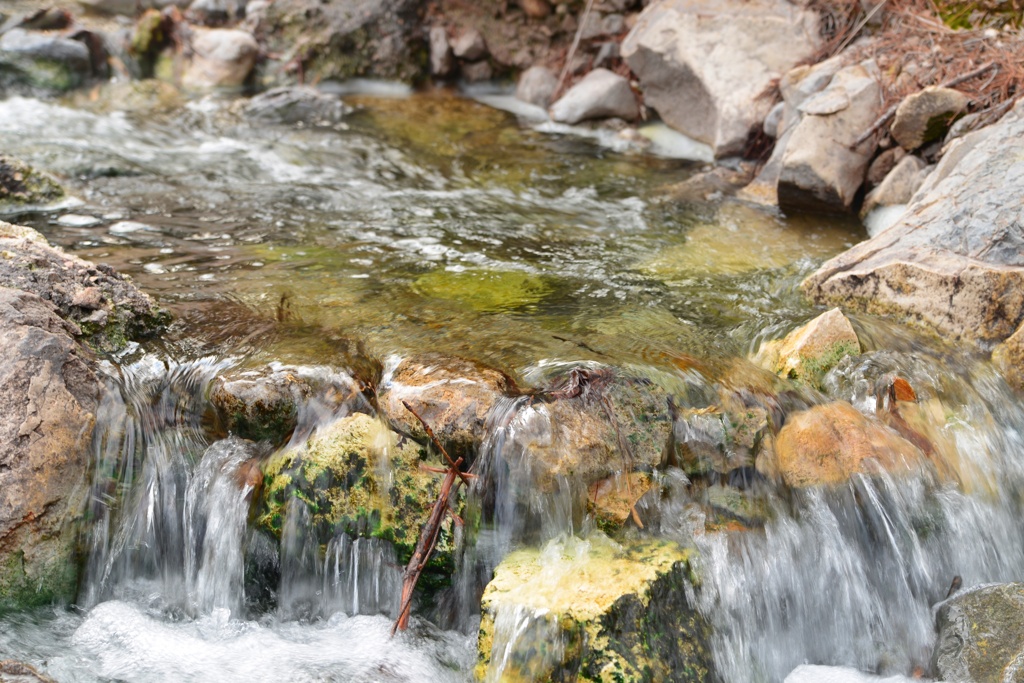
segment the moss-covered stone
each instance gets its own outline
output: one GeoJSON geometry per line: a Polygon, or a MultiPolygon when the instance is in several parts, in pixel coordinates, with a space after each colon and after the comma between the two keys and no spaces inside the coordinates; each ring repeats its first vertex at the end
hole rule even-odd
{"type": "Polygon", "coordinates": [[[710,681],[713,676],[713,666],[707,643],[710,632],[706,621],[688,604],[688,583],[692,582],[689,551],[667,541],[650,541],[620,547],[599,534],[586,541],[553,542],[541,550],[529,549],[512,552],[498,567],[483,596],[476,674],[478,679],[509,681],[710,681]]]}
{"type": "Polygon", "coordinates": [[[76,564],[73,560],[73,548],[69,537],[65,537],[63,552],[55,554],[49,561],[36,565],[26,561],[25,553],[19,550],[6,556],[0,567],[0,613],[73,600],[76,594],[78,573],[76,564]]]}
{"type": "Polygon", "coordinates": [[[418,278],[414,286],[417,292],[423,296],[456,301],[471,310],[481,312],[498,312],[519,309],[538,303],[551,291],[551,286],[542,277],[521,271],[506,271],[487,269],[472,269],[461,271],[450,271],[443,269],[436,269],[418,278]]]}
{"type": "Polygon", "coordinates": [[[933,672],[942,680],[981,683],[1001,683],[1021,680],[1021,663],[1024,659],[1024,584],[1014,583],[984,586],[961,593],[942,604],[936,615],[938,637],[932,659],[933,672]]]}
{"type": "MultiPolygon", "coordinates": [[[[307,506],[315,536],[322,545],[337,533],[385,539],[394,543],[400,564],[407,563],[416,546],[421,530],[440,491],[442,476],[419,468],[428,455],[425,449],[391,431],[378,419],[364,414],[356,414],[341,419],[317,431],[304,445],[284,450],[271,457],[264,466],[264,484],[257,524],[279,537],[289,501],[299,499],[307,506]]],[[[449,515],[445,521],[434,553],[419,583],[420,589],[427,595],[448,584],[454,567],[454,523],[449,515]]]]}
{"type": "Polygon", "coordinates": [[[758,352],[756,359],[762,366],[783,377],[804,382],[819,387],[822,377],[848,355],[859,355],[861,350],[859,340],[849,321],[838,308],[833,308],[786,336],[783,340],[766,342],[758,352]]]}
{"type": "Polygon", "coordinates": [[[26,206],[37,206],[50,204],[64,197],[64,190],[55,179],[34,169],[20,160],[0,154],[0,212],[26,206]]]}

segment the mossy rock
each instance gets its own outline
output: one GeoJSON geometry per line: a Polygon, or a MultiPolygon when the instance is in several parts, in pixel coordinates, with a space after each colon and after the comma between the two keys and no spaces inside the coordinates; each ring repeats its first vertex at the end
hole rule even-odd
{"type": "Polygon", "coordinates": [[[0,154],[0,212],[28,206],[41,206],[53,203],[63,198],[66,193],[55,179],[34,169],[20,160],[0,154]]]}
{"type": "Polygon", "coordinates": [[[763,344],[755,359],[762,366],[782,377],[802,382],[820,389],[823,376],[847,356],[855,356],[861,353],[860,342],[850,322],[838,308],[833,308],[792,332],[780,341],[770,341],[763,344]]]}
{"type": "Polygon", "coordinates": [[[932,660],[932,671],[943,680],[983,683],[999,683],[1022,680],[1020,663],[1024,658],[1024,583],[1012,583],[981,586],[963,592],[942,603],[935,614],[938,636],[932,660]]]}
{"type": "MultiPolygon", "coordinates": [[[[279,537],[290,500],[298,499],[307,506],[314,533],[321,546],[338,533],[383,539],[394,543],[400,564],[406,564],[414,551],[422,528],[440,491],[442,475],[422,470],[419,465],[426,464],[427,451],[418,444],[391,431],[378,419],[365,414],[356,414],[341,419],[317,431],[304,445],[277,452],[264,466],[264,484],[257,521],[258,526],[279,537]]],[[[454,522],[449,515],[445,520],[433,555],[418,585],[422,592],[428,596],[449,583],[454,567],[454,522]]]]}
{"type": "Polygon", "coordinates": [[[61,552],[54,552],[50,558],[33,564],[27,560],[24,551],[11,552],[0,566],[0,614],[7,612],[57,603],[67,603],[74,599],[76,594],[78,573],[76,562],[70,559],[74,557],[73,543],[63,538],[61,552]]]}
{"type": "Polygon", "coordinates": [[[482,617],[478,640],[477,678],[507,681],[711,681],[714,674],[708,643],[710,629],[704,618],[687,602],[687,584],[693,582],[690,565],[691,551],[667,541],[649,541],[620,547],[598,533],[586,541],[553,542],[544,548],[514,551],[497,567],[482,599],[482,617]]]}

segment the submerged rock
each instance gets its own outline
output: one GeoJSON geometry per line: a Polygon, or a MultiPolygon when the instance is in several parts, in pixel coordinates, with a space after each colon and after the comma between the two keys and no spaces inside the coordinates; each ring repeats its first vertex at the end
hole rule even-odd
{"type": "MultiPolygon", "coordinates": [[[[340,533],[386,540],[394,544],[400,565],[404,566],[411,556],[440,489],[442,476],[420,469],[425,464],[426,450],[390,430],[378,419],[365,414],[353,414],[320,428],[301,446],[286,449],[272,456],[264,465],[264,485],[257,521],[259,526],[279,536],[293,501],[306,507],[313,537],[322,545],[340,533]]],[[[419,586],[428,591],[448,582],[453,569],[454,523],[449,515],[443,523],[440,539],[419,586]]]]}
{"type": "Polygon", "coordinates": [[[396,431],[408,435],[424,444],[430,442],[421,422],[404,406],[405,401],[424,419],[452,457],[473,457],[484,434],[484,421],[496,401],[514,388],[514,382],[504,373],[464,359],[440,356],[424,356],[392,361],[392,366],[385,370],[385,375],[377,392],[379,410],[396,431]]]}
{"type": "Polygon", "coordinates": [[[775,439],[775,469],[785,484],[795,487],[843,484],[854,474],[896,473],[920,467],[924,456],[916,446],[879,422],[865,416],[848,403],[840,401],[819,406],[791,415],[775,439]]]}
{"type": "Polygon", "coordinates": [[[1024,101],[998,123],[955,142],[895,225],[827,262],[803,283],[803,289],[814,301],[856,307],[877,314],[896,314],[928,324],[949,338],[994,342],[1011,336],[1024,318],[1024,231],[1020,218],[1024,205],[1024,166],[1019,153],[1019,142],[1024,136],[1024,101]]]}
{"type": "Polygon", "coordinates": [[[56,307],[33,293],[0,286],[0,348],[5,349],[0,365],[0,610],[73,599],[77,583],[76,524],[85,506],[91,440],[101,388],[86,352],[75,342],[76,326],[59,318],[56,307]]]}
{"type": "Polygon", "coordinates": [[[13,660],[0,661],[0,683],[57,683],[54,679],[46,675],[41,673],[35,668],[25,663],[13,660]]]}
{"type": "Polygon", "coordinates": [[[970,99],[964,94],[950,88],[930,87],[908,96],[898,105],[890,131],[893,138],[903,149],[910,151],[916,149],[924,144],[941,138],[949,128],[954,119],[966,109],[970,99]]]}
{"type": "Polygon", "coordinates": [[[325,94],[310,86],[290,86],[271,89],[252,98],[241,111],[247,117],[268,123],[281,124],[293,124],[300,123],[316,125],[328,125],[340,122],[349,111],[345,104],[337,97],[325,94]]]}
{"type": "Polygon", "coordinates": [[[639,80],[647,105],[653,107],[670,126],[713,148],[716,158],[742,152],[752,131],[760,126],[774,103],[774,86],[783,74],[814,55],[821,44],[818,14],[785,0],[728,1],[702,0],[659,0],[648,5],[623,43],[622,55],[639,80]]]}
{"type": "Polygon", "coordinates": [[[1024,660],[1024,583],[1010,583],[983,586],[959,593],[941,604],[936,614],[938,637],[932,659],[932,667],[935,674],[943,681],[969,681],[973,683],[1003,683],[1022,680],[1024,660]]]}
{"type": "Polygon", "coordinates": [[[784,339],[766,342],[758,351],[757,360],[762,366],[780,376],[809,383],[816,386],[820,383],[821,378],[847,355],[860,355],[860,342],[850,322],[838,308],[833,308],[787,335],[784,339]]]}
{"type": "Polygon", "coordinates": [[[550,108],[551,117],[556,121],[573,124],[586,120],[615,117],[628,121],[636,119],[639,115],[639,109],[634,95],[626,79],[606,69],[593,70],[566,92],[564,96],[554,103],[550,108]]]}
{"type": "Polygon", "coordinates": [[[51,204],[65,196],[64,190],[55,179],[34,169],[18,159],[0,154],[0,213],[51,204]]]}
{"type": "Polygon", "coordinates": [[[95,265],[48,245],[44,237],[32,229],[0,221],[0,285],[32,292],[54,304],[60,316],[76,325],[76,334],[80,334],[88,344],[101,351],[118,351],[131,340],[149,335],[163,328],[169,320],[168,314],[157,307],[148,296],[136,288],[129,278],[104,265],[95,265]]]}
{"type": "Polygon", "coordinates": [[[708,644],[711,629],[687,598],[690,575],[690,552],[668,542],[646,542],[620,547],[598,535],[587,541],[554,542],[540,550],[530,549],[513,552],[502,561],[484,592],[478,646],[477,678],[486,680],[709,681],[715,676],[708,644]]]}
{"type": "Polygon", "coordinates": [[[827,88],[807,99],[799,106],[802,116],[787,136],[778,183],[778,203],[783,210],[809,210],[844,211],[850,208],[865,177],[867,168],[876,148],[876,141],[872,138],[854,148],[853,142],[878,119],[882,106],[882,91],[877,67],[871,62],[842,68],[833,76],[827,88]]]}

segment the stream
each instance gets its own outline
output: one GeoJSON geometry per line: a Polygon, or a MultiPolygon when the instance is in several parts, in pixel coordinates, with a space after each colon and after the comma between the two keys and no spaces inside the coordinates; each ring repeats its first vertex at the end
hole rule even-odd
{"type": "MultiPolygon", "coordinates": [[[[457,93],[373,87],[343,97],[351,112],[335,126],[281,126],[248,121],[231,98],[186,98],[155,83],[115,84],[53,102],[17,97],[0,101],[0,149],[64,178],[76,204],[4,218],[36,228],[57,246],[128,274],[176,318],[166,334],[103,361],[109,391],[99,414],[93,457],[98,475],[118,484],[94,487],[89,510],[85,576],[76,604],[0,616],[0,657],[30,662],[59,681],[472,681],[479,610],[469,599],[414,617],[409,631],[390,637],[402,573],[390,543],[342,535],[323,548],[310,540],[302,508],[287,513],[279,552],[251,529],[250,486],[237,484],[254,447],[234,437],[216,438],[207,427],[208,387],[219,374],[276,363],[297,366],[325,381],[347,381],[355,339],[362,355],[383,360],[428,351],[472,359],[510,374],[520,386],[540,386],[557,368],[580,362],[625,368],[709,396],[725,367],[820,313],[802,297],[798,284],[822,262],[867,237],[858,222],[833,217],[780,215],[733,199],[680,201],[674,187],[701,170],[701,163],[659,156],[607,130],[598,135],[543,128],[457,93]]],[[[905,676],[927,665],[935,639],[933,609],[957,574],[965,586],[1018,579],[1023,565],[1024,411],[994,369],[969,351],[876,317],[852,315],[865,354],[845,360],[798,400],[845,399],[866,413],[874,409],[876,380],[892,373],[905,377],[943,418],[942,443],[949,444],[958,485],[931,477],[861,477],[837,488],[757,492],[769,514],[762,530],[716,529],[682,480],[665,473],[655,535],[689,544],[699,551],[694,601],[713,628],[711,647],[717,672],[728,683],[781,681],[802,664],[850,667],[869,674],[905,676]]],[[[464,556],[492,569],[508,551],[524,543],[570,545],[603,535],[549,498],[537,529],[527,529],[515,509],[495,514],[494,530],[464,556]]],[[[496,454],[510,447],[509,420],[495,420],[483,443],[496,454]]],[[[464,595],[481,590],[479,573],[466,570],[452,578],[464,595]]],[[[338,416],[310,405],[305,432],[338,416]]],[[[532,482],[509,475],[497,497],[528,490],[532,482]]],[[[493,409],[515,415],[520,406],[510,398],[493,409]]]]}

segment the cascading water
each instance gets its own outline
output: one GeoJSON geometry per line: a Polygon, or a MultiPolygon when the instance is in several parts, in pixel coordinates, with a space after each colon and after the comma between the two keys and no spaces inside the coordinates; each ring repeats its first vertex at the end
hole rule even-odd
{"type": "MultiPolygon", "coordinates": [[[[535,548],[552,581],[584,566],[588,558],[640,539],[671,539],[696,551],[688,594],[710,626],[712,659],[723,682],[780,681],[804,663],[906,675],[926,665],[934,639],[932,608],[958,574],[966,585],[1021,578],[1024,410],[991,370],[926,339],[895,335],[867,319],[856,321],[867,353],[832,370],[818,390],[791,387],[778,393],[788,412],[842,398],[867,415],[885,415],[876,385],[894,373],[910,381],[931,421],[929,466],[912,474],[864,476],[831,488],[788,489],[767,483],[736,447],[731,472],[684,472],[670,451],[641,454],[642,436],[627,431],[655,404],[674,423],[657,432],[676,445],[717,439],[712,412],[732,360],[813,315],[795,287],[818,261],[862,237],[858,228],[826,221],[780,220],[737,202],[683,209],[658,203],[660,185],[693,172],[673,161],[614,154],[568,138],[546,139],[483,107],[460,116],[478,116],[487,135],[455,140],[456,157],[416,147],[448,126],[428,119],[393,128],[392,103],[367,100],[346,132],[252,126],[211,100],[165,116],[125,116],[12,97],[0,103],[0,134],[11,150],[74,178],[107,168],[96,183],[77,188],[109,228],[59,228],[47,214],[25,218],[55,241],[126,271],[180,315],[168,339],[104,363],[110,387],[98,412],[83,578],[77,609],[0,616],[0,654],[33,661],[61,681],[268,680],[470,680],[482,590],[510,551],[535,548]],[[387,378],[401,357],[425,350],[474,358],[512,374],[522,389],[496,399],[479,434],[448,586],[415,606],[411,630],[391,638],[405,560],[369,517],[324,530],[322,502],[294,495],[281,505],[279,527],[257,519],[268,460],[304,446],[354,415],[374,424],[373,473],[385,494],[398,490],[391,471],[408,437],[390,433],[355,375],[387,378]],[[328,391],[295,394],[295,427],[279,441],[248,442],[227,433],[211,416],[210,383],[247,364],[321,383],[328,391]],[[608,469],[593,476],[632,497],[630,468],[650,478],[650,490],[633,504],[644,529],[629,521],[617,542],[602,534],[579,463],[557,460],[579,444],[563,415],[584,416],[601,429],[608,469]],[[642,401],[630,407],[584,385],[625,379],[642,401]],[[760,519],[715,504],[723,489],[764,508],[760,519]],[[756,264],[733,254],[744,239],[758,246],[756,264]],[[67,140],[50,140],[48,128],[59,128],[67,140]]],[[[488,677],[498,681],[517,649],[543,644],[549,664],[573,647],[538,608],[500,607],[488,677]]]]}

